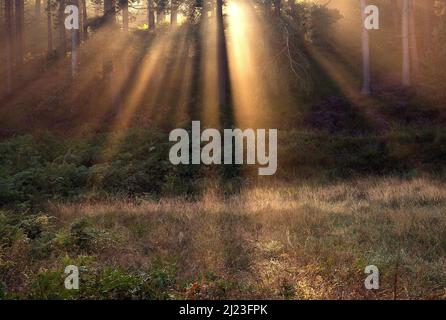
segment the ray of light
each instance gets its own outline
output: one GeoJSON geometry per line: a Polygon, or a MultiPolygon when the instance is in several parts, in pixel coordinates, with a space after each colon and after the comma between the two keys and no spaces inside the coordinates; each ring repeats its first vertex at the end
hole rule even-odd
{"type": "Polygon", "coordinates": [[[206,125],[216,128],[220,127],[218,88],[218,77],[217,72],[218,68],[217,59],[217,24],[215,15],[210,16],[203,19],[201,31],[201,43],[202,51],[201,68],[202,72],[201,77],[201,86],[203,89],[202,101],[201,102],[203,106],[202,119],[206,125]]]}
{"type": "Polygon", "coordinates": [[[247,0],[231,0],[228,4],[227,10],[228,31],[227,29],[228,53],[230,74],[232,95],[234,107],[234,115],[236,124],[241,127],[255,127],[264,126],[267,121],[271,118],[272,112],[273,98],[270,96],[271,88],[274,84],[274,75],[264,72],[265,62],[271,60],[272,54],[269,48],[267,33],[251,1],[247,0]]]}
{"type": "MultiPolygon", "coordinates": [[[[106,141],[105,148],[108,151],[106,157],[109,158],[119,152],[123,138],[130,123],[137,113],[140,107],[150,108],[144,112],[151,108],[155,108],[156,97],[160,97],[160,92],[163,88],[162,81],[158,78],[163,75],[166,71],[167,66],[164,58],[166,54],[178,46],[178,37],[179,29],[176,29],[169,33],[160,34],[154,41],[147,50],[145,57],[143,58],[138,71],[129,87],[130,92],[123,98],[121,109],[111,127],[111,133],[106,141]]],[[[180,39],[180,43],[184,40],[185,39],[180,39]]],[[[158,110],[159,113],[164,110],[158,110]]]]}

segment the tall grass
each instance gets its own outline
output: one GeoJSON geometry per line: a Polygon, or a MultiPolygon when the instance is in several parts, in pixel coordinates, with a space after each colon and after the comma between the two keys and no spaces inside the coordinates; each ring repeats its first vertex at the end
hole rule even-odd
{"type": "Polygon", "coordinates": [[[74,259],[87,255],[93,258],[81,273],[90,288],[80,292],[75,298],[190,298],[205,299],[228,298],[328,299],[392,299],[445,298],[446,277],[446,190],[442,182],[426,178],[407,180],[392,178],[365,178],[356,180],[323,185],[304,183],[275,183],[250,186],[231,196],[222,195],[217,188],[211,188],[198,200],[193,201],[182,198],[164,198],[160,200],[114,200],[52,205],[47,213],[53,234],[46,257],[35,258],[33,249],[44,235],[26,240],[26,236],[13,238],[12,244],[4,245],[0,264],[0,278],[5,284],[7,293],[12,296],[29,297],[47,296],[54,286],[35,292],[35,278],[51,271],[64,270],[63,257],[74,259]],[[364,289],[364,270],[367,265],[376,265],[380,271],[380,290],[372,291],[364,289]],[[157,279],[160,271],[163,279],[147,287],[130,276],[139,279],[141,273],[148,274],[147,279],[157,279]],[[93,282],[87,279],[93,274],[99,279],[112,276],[116,277],[105,291],[98,288],[104,285],[104,280],[93,282]],[[151,294],[124,294],[133,290],[136,282],[139,288],[150,288],[151,294]],[[8,264],[12,264],[16,275],[7,277],[8,264]],[[118,294],[109,294],[108,290],[115,290],[113,283],[119,286],[118,294]],[[17,274],[26,274],[26,280],[17,280],[17,274]],[[124,274],[107,274],[108,269],[124,274]]]}

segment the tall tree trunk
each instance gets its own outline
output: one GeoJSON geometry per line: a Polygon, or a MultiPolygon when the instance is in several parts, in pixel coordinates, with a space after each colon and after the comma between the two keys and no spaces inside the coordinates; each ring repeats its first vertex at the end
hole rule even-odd
{"type": "Polygon", "coordinates": [[[157,8],[157,24],[159,25],[164,22],[165,18],[165,16],[164,9],[162,8],[157,8]]]}
{"type": "Polygon", "coordinates": [[[66,38],[66,32],[64,23],[65,17],[65,0],[59,0],[58,12],[57,17],[58,40],[57,53],[59,57],[65,57],[67,49],[66,38]]]}
{"type": "Polygon", "coordinates": [[[281,13],[281,0],[274,0],[274,11],[276,16],[279,17],[280,17],[281,13]]]}
{"type": "Polygon", "coordinates": [[[209,17],[213,17],[214,15],[214,10],[215,6],[213,1],[206,1],[209,14],[209,17]]]}
{"type": "Polygon", "coordinates": [[[296,18],[297,12],[297,8],[295,0],[288,0],[288,5],[290,9],[291,17],[296,18]]]}
{"type": "Polygon", "coordinates": [[[47,1],[47,9],[46,7],[47,15],[47,52],[48,56],[51,56],[53,53],[53,38],[52,21],[52,17],[51,2],[48,0],[47,1]]]}
{"type": "Polygon", "coordinates": [[[16,50],[15,54],[17,67],[20,68],[23,63],[24,55],[24,0],[15,0],[15,11],[16,33],[16,37],[15,42],[16,50]]]}
{"type": "Polygon", "coordinates": [[[406,87],[411,86],[410,71],[410,54],[409,39],[410,41],[409,32],[409,25],[410,5],[409,0],[403,0],[402,15],[402,52],[403,50],[402,59],[402,85],[406,87]]]}
{"type": "Polygon", "coordinates": [[[219,104],[220,110],[225,111],[229,106],[230,99],[229,98],[229,72],[227,51],[225,35],[224,28],[223,5],[223,0],[216,0],[217,4],[216,10],[217,28],[217,52],[218,74],[218,88],[219,104]]]}
{"type": "Polygon", "coordinates": [[[178,23],[178,5],[176,1],[177,0],[171,0],[171,24],[172,26],[176,26],[178,23]]]}
{"type": "Polygon", "coordinates": [[[415,11],[414,0],[410,0],[410,4],[409,23],[410,45],[410,51],[412,71],[412,74],[415,80],[417,79],[419,71],[419,57],[417,40],[415,20],[415,11]]]}
{"type": "Polygon", "coordinates": [[[360,0],[361,14],[361,18],[362,40],[362,53],[363,77],[362,88],[361,93],[366,95],[370,94],[370,77],[371,79],[370,70],[370,52],[369,39],[369,35],[368,31],[365,26],[366,12],[365,14],[366,5],[365,0],[360,0]]]}
{"type": "Polygon", "coordinates": [[[13,4],[13,0],[5,0],[5,26],[6,46],[5,51],[6,57],[5,61],[6,65],[6,93],[9,94],[12,92],[12,56],[13,58],[12,33],[13,4]]]}
{"type": "Polygon", "coordinates": [[[126,32],[130,31],[129,30],[129,11],[128,0],[120,0],[120,6],[122,11],[123,25],[123,30],[126,32]]]}
{"type": "Polygon", "coordinates": [[[150,30],[154,30],[155,28],[155,16],[153,0],[147,0],[147,7],[148,29],[150,30]]]}
{"type": "Polygon", "coordinates": [[[41,0],[36,0],[35,3],[35,14],[36,18],[40,18],[41,8],[41,0]]]}
{"type": "MultiPolygon", "coordinates": [[[[104,32],[110,33],[110,29],[112,32],[116,25],[116,21],[115,0],[104,0],[104,16],[106,31],[104,32]]],[[[112,73],[113,69],[113,63],[112,56],[113,52],[108,52],[104,51],[102,54],[102,60],[103,76],[108,77],[112,73]]]]}
{"type": "Polygon", "coordinates": [[[83,35],[82,37],[84,42],[85,41],[88,39],[88,21],[87,6],[87,2],[86,0],[82,0],[82,21],[83,35]]]}
{"type": "MultiPolygon", "coordinates": [[[[72,77],[75,78],[78,72],[79,62],[79,33],[80,33],[79,29],[72,29],[71,32],[71,69],[72,77]]],[[[73,5],[79,8],[79,1],[77,0],[71,0],[72,5],[73,5]]]]}
{"type": "Polygon", "coordinates": [[[110,25],[111,24],[115,24],[116,22],[116,15],[115,4],[115,0],[104,0],[104,15],[106,23],[110,25]]]}

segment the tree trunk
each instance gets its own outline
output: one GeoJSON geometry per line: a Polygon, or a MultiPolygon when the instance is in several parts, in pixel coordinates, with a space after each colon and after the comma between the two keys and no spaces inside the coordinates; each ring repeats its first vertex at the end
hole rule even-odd
{"type": "Polygon", "coordinates": [[[218,74],[218,90],[219,104],[220,110],[225,111],[229,106],[230,99],[229,98],[229,72],[227,51],[225,35],[224,31],[223,4],[223,0],[216,0],[217,2],[216,12],[217,26],[217,52],[218,74]]]}
{"type": "Polygon", "coordinates": [[[57,49],[57,53],[59,57],[65,57],[66,51],[67,51],[66,36],[66,32],[64,24],[65,14],[64,12],[65,8],[65,0],[59,0],[58,15],[58,20],[57,18],[58,26],[57,24],[58,32],[58,41],[59,43],[57,49]]]}
{"type": "Polygon", "coordinates": [[[274,7],[275,15],[278,17],[280,17],[281,13],[281,0],[274,0],[274,7]]]}
{"type": "Polygon", "coordinates": [[[41,0],[36,0],[35,3],[35,14],[36,18],[40,18],[41,8],[41,0]]]}
{"type": "Polygon", "coordinates": [[[82,18],[83,36],[83,41],[86,41],[88,38],[88,19],[87,8],[87,4],[86,0],[82,0],[82,18]]]}
{"type": "Polygon", "coordinates": [[[154,9],[153,0],[148,0],[147,3],[148,9],[147,7],[148,23],[148,29],[150,30],[154,30],[155,28],[155,16],[154,9]]]}
{"type": "MultiPolygon", "coordinates": [[[[105,32],[110,33],[109,29],[113,30],[116,25],[116,17],[115,4],[115,0],[104,0],[104,18],[107,30],[105,32]]],[[[102,60],[103,77],[105,78],[109,76],[113,72],[113,68],[112,52],[108,52],[104,51],[102,54],[102,60]]],[[[105,39],[102,41],[106,41],[105,39]]],[[[103,44],[106,45],[106,43],[103,44]]]]}
{"type": "Polygon", "coordinates": [[[402,85],[406,87],[411,86],[410,71],[410,58],[409,35],[409,23],[410,5],[409,0],[403,0],[402,17],[402,49],[403,53],[402,62],[402,85]]]}
{"type": "Polygon", "coordinates": [[[120,4],[122,12],[123,24],[123,30],[126,32],[130,31],[129,30],[129,11],[128,0],[120,0],[120,4]]]}
{"type": "Polygon", "coordinates": [[[15,51],[16,63],[19,68],[23,63],[24,55],[24,0],[15,0],[15,11],[16,33],[16,37],[15,41],[16,53],[15,51]]]}
{"type": "Polygon", "coordinates": [[[171,25],[173,26],[177,26],[178,22],[178,4],[173,1],[172,0],[171,13],[171,25]]]}
{"type": "Polygon", "coordinates": [[[365,11],[366,5],[365,0],[360,0],[361,14],[362,41],[362,48],[363,80],[361,93],[365,95],[370,94],[370,77],[371,79],[370,70],[370,57],[369,34],[367,28],[366,30],[365,23],[366,15],[365,11]]]}
{"type": "Polygon", "coordinates": [[[49,0],[47,2],[47,9],[46,7],[47,13],[47,52],[48,56],[52,55],[53,51],[53,38],[52,21],[52,17],[51,4],[49,0]]]}
{"type": "Polygon", "coordinates": [[[12,40],[12,29],[13,7],[13,0],[5,0],[5,23],[6,49],[5,47],[6,61],[6,93],[9,94],[12,92],[12,59],[13,55],[12,40]]]}
{"type": "Polygon", "coordinates": [[[164,9],[160,8],[157,8],[157,24],[160,25],[163,21],[164,23],[165,18],[164,9]]]}
{"type": "Polygon", "coordinates": [[[295,0],[288,0],[288,5],[290,9],[290,11],[291,17],[295,19],[297,15],[297,8],[295,0]]]}
{"type": "MultiPolygon", "coordinates": [[[[71,31],[71,69],[72,77],[75,78],[78,72],[79,62],[79,30],[73,29],[71,31]]],[[[75,6],[79,8],[79,1],[77,0],[72,0],[71,3],[75,6]]]]}
{"type": "Polygon", "coordinates": [[[410,46],[410,51],[412,71],[412,74],[416,82],[419,70],[419,57],[417,39],[416,33],[415,18],[415,11],[414,0],[410,0],[410,6],[409,11],[410,9],[409,17],[410,21],[409,22],[410,46]]]}
{"type": "Polygon", "coordinates": [[[111,24],[115,24],[116,22],[116,18],[115,1],[113,0],[104,0],[104,15],[106,23],[110,25],[111,24]]]}

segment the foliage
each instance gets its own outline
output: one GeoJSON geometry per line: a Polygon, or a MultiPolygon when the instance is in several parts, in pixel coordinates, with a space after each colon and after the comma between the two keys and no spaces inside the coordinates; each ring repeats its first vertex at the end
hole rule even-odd
{"type": "Polygon", "coordinates": [[[169,299],[168,293],[173,283],[172,276],[156,268],[148,272],[130,270],[126,270],[121,268],[103,267],[96,264],[89,259],[85,260],[88,256],[79,256],[78,258],[72,259],[68,257],[64,258],[58,269],[52,270],[42,270],[36,275],[28,293],[28,298],[35,299],[141,299],[169,299]],[[62,271],[64,265],[73,265],[80,266],[79,290],[66,290],[63,284],[66,275],[62,271]]]}
{"type": "Polygon", "coordinates": [[[133,196],[142,195],[157,195],[164,189],[167,184],[187,178],[191,179],[196,168],[174,167],[168,160],[169,141],[166,135],[157,129],[136,129],[126,133],[116,150],[114,146],[107,145],[107,139],[114,139],[117,135],[112,134],[108,137],[103,135],[77,140],[66,140],[58,138],[50,134],[46,134],[41,138],[34,138],[30,136],[20,136],[0,142],[0,205],[5,206],[14,206],[22,209],[35,208],[49,200],[74,200],[87,197],[89,193],[96,192],[133,196]]]}
{"type": "MultiPolygon", "coordinates": [[[[117,138],[114,134],[66,140],[48,134],[43,137],[20,136],[0,142],[0,206],[23,211],[30,209],[35,212],[42,210],[49,201],[75,201],[83,199],[103,199],[110,196],[137,198],[155,198],[165,195],[179,195],[192,196],[199,195],[206,187],[206,181],[215,180],[216,174],[224,191],[231,195],[243,186],[242,174],[248,168],[239,165],[223,166],[214,172],[211,167],[197,165],[177,166],[170,164],[168,154],[170,144],[167,135],[157,129],[131,129],[116,147],[108,146],[106,142],[117,138]]],[[[279,162],[278,177],[287,176],[292,172],[310,174],[314,176],[350,177],[354,175],[387,174],[408,174],[414,170],[443,174],[446,170],[444,140],[446,135],[442,130],[417,128],[391,133],[386,136],[370,135],[365,120],[359,121],[350,108],[337,113],[335,118],[325,119],[333,113],[324,109],[322,104],[315,107],[308,123],[322,131],[282,131],[279,140],[278,156],[279,162]],[[322,130],[330,131],[330,138],[322,130]],[[345,119],[339,117],[346,112],[345,119]]],[[[37,238],[43,231],[43,221],[30,217],[20,228],[31,238],[37,238]]]]}

